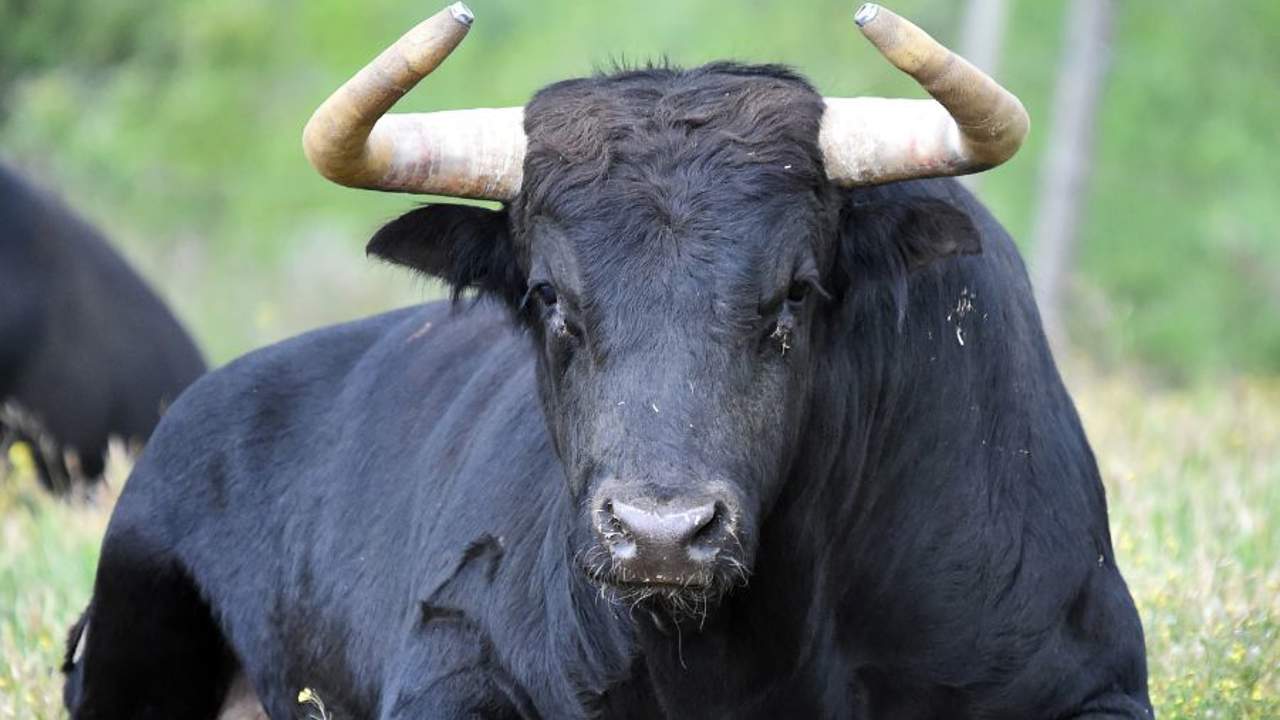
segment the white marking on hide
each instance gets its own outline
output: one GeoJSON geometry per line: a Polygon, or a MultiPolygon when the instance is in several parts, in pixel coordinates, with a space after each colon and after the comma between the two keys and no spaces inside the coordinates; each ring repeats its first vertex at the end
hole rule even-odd
{"type": "Polygon", "coordinates": [[[72,664],[78,664],[81,660],[83,656],[87,642],[90,627],[90,623],[87,619],[78,640],[72,656],[72,664]]]}
{"type": "Polygon", "coordinates": [[[244,673],[239,671],[229,688],[222,707],[217,716],[217,720],[270,720],[244,673]]]}

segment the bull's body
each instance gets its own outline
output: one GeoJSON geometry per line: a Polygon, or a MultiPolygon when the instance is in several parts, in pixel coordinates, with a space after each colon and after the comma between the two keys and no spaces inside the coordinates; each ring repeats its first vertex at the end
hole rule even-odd
{"type": "MultiPolygon", "coordinates": [[[[504,717],[729,717],[1004,718],[1145,717],[1148,709],[1141,627],[1112,553],[1102,486],[1089,446],[1046,346],[1021,260],[1006,234],[969,195],[947,179],[850,192],[849,199],[943,200],[970,216],[982,237],[983,255],[945,258],[913,273],[871,279],[844,296],[814,372],[812,402],[781,494],[763,519],[750,584],[728,594],[710,616],[674,623],[647,608],[612,604],[585,580],[571,541],[580,515],[538,404],[533,337],[489,305],[428,305],[316,332],[250,355],[204,378],[172,409],[126,487],[104,543],[82,660],[69,667],[68,699],[76,718],[212,717],[234,675],[245,672],[272,718],[294,717],[299,690],[310,687],[339,718],[504,717]]],[[[864,231],[858,254],[869,269],[891,255],[892,236],[864,231]]]]}
{"type": "Polygon", "coordinates": [[[92,479],[101,473],[109,436],[141,443],[151,434],[165,406],[205,370],[196,346],[161,301],[96,231],[48,196],[34,189],[0,165],[0,407],[0,441],[22,439],[35,446],[42,479],[51,487],[62,490],[69,477],[63,453],[74,456],[79,473],[92,479]]]}

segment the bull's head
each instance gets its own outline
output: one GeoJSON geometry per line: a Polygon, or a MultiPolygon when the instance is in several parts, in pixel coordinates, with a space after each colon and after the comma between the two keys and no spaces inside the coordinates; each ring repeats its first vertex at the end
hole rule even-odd
{"type": "MultiPolygon", "coordinates": [[[[454,204],[423,207],[382,228],[369,247],[376,254],[502,299],[529,328],[538,350],[539,395],[581,519],[577,538],[585,568],[596,581],[629,595],[662,597],[676,604],[715,598],[747,575],[762,523],[790,474],[813,396],[812,377],[833,330],[834,301],[852,283],[840,266],[840,245],[847,242],[847,188],[920,177],[964,174],[996,166],[1016,152],[1029,123],[1018,99],[910,23],[871,4],[859,9],[854,20],[890,61],[919,81],[936,100],[822,98],[800,78],[781,68],[712,65],[690,71],[647,69],[556,84],[538,93],[528,107],[385,116],[396,100],[437,66],[465,36],[473,16],[458,3],[416,27],[343,86],[319,108],[304,132],[307,156],[326,177],[350,186],[504,201],[501,212],[454,204]]],[[[902,247],[904,260],[975,249],[971,234],[924,222],[936,230],[932,247],[902,247]]]]}

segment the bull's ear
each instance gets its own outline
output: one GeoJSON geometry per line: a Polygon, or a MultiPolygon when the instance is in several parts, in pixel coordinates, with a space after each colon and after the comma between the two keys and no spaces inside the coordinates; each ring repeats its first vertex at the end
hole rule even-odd
{"type": "Polygon", "coordinates": [[[516,258],[505,213],[474,206],[442,204],[419,207],[388,223],[375,233],[366,248],[367,253],[441,279],[450,285],[455,298],[470,287],[498,297],[515,307],[525,294],[525,281],[516,258]]]}
{"type": "Polygon", "coordinates": [[[840,263],[844,269],[834,289],[849,288],[862,284],[886,281],[898,286],[905,282],[909,274],[947,257],[981,253],[980,233],[970,215],[961,207],[940,199],[928,197],[906,197],[886,198],[874,196],[845,206],[842,224],[840,263]]]}
{"type": "Polygon", "coordinates": [[[896,251],[903,266],[909,272],[926,266],[940,259],[956,255],[974,255],[982,252],[979,232],[969,214],[951,203],[934,198],[916,198],[911,200],[876,203],[864,209],[873,224],[879,225],[880,232],[887,234],[891,252],[896,251]]]}

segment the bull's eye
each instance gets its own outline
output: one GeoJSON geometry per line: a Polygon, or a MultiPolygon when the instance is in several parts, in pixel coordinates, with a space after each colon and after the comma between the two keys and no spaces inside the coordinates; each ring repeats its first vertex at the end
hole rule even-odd
{"type": "Polygon", "coordinates": [[[540,282],[531,286],[529,290],[529,296],[536,299],[539,306],[541,316],[551,336],[558,339],[579,338],[581,334],[577,326],[566,315],[565,305],[559,302],[557,291],[550,283],[540,282]]]}
{"type": "Polygon", "coordinates": [[[789,287],[787,294],[787,301],[796,304],[803,303],[809,295],[812,286],[806,281],[798,281],[793,282],[789,287]]]}
{"type": "Polygon", "coordinates": [[[547,308],[556,305],[558,298],[555,288],[549,283],[538,283],[533,287],[532,291],[542,305],[547,308]]]}

